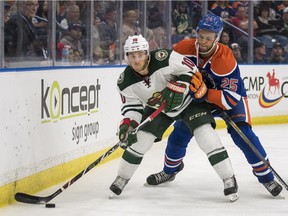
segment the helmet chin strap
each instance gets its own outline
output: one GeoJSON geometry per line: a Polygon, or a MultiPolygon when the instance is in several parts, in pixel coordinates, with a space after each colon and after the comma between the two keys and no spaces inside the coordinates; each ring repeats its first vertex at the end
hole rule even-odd
{"type": "Polygon", "coordinates": [[[204,52],[200,52],[199,49],[198,36],[198,32],[197,35],[196,44],[197,52],[202,55],[206,55],[210,53],[214,48],[217,44],[220,39],[221,34],[222,30],[221,29],[220,33],[218,33],[214,41],[212,46],[208,51],[204,52]]]}
{"type": "Polygon", "coordinates": [[[202,55],[206,55],[210,53],[214,48],[217,44],[219,40],[218,36],[214,41],[212,46],[208,51],[204,52],[200,52],[199,47],[198,39],[196,42],[197,48],[198,53],[202,55]]]}

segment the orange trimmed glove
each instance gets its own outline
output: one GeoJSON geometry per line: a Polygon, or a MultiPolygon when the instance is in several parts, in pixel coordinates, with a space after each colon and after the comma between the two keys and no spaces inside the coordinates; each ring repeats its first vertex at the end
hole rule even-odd
{"type": "Polygon", "coordinates": [[[206,85],[203,80],[202,74],[198,71],[192,76],[189,87],[190,92],[189,92],[192,98],[197,102],[202,102],[206,99],[208,94],[208,90],[206,85]]]}

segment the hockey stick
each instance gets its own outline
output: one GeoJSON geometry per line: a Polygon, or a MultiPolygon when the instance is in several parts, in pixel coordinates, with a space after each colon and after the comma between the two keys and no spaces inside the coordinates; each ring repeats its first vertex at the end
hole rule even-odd
{"type": "MultiPolygon", "coordinates": [[[[93,162],[87,167],[74,177],[66,183],[63,186],[53,193],[51,195],[42,197],[43,196],[36,196],[23,193],[20,192],[16,193],[14,197],[16,201],[24,203],[35,204],[45,204],[57,196],[71,185],[96,166],[107,157],[111,154],[119,147],[121,142],[119,142],[116,144],[106,152],[103,155],[93,162]]],[[[166,106],[166,102],[163,102],[161,106],[142,122],[131,132],[136,133],[137,133],[138,130],[142,128],[156,117],[163,111],[166,106]]]]}
{"type": "Polygon", "coordinates": [[[288,186],[285,182],[273,168],[265,159],[257,149],[247,137],[240,129],[236,124],[237,123],[233,122],[226,112],[222,110],[220,110],[220,114],[226,122],[228,122],[235,130],[238,134],[245,142],[262,162],[271,170],[274,175],[285,188],[287,190],[288,190],[288,186]]]}

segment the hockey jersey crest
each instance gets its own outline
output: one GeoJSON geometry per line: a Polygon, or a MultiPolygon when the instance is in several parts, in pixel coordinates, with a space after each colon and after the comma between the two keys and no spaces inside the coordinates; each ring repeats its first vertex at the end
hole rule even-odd
{"type": "Polygon", "coordinates": [[[155,55],[155,59],[159,60],[157,61],[162,61],[166,59],[168,57],[168,53],[167,50],[160,50],[156,52],[155,55]]]}

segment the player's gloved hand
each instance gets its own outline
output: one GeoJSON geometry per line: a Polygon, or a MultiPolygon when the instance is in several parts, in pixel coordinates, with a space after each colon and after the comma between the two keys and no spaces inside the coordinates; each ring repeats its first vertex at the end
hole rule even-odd
{"type": "Polygon", "coordinates": [[[166,112],[168,112],[172,110],[178,106],[183,102],[184,95],[183,95],[186,89],[186,85],[185,84],[172,81],[171,81],[167,83],[166,88],[165,88],[160,92],[158,92],[154,93],[152,97],[148,99],[147,105],[154,107],[159,108],[164,101],[168,102],[164,110],[166,112]]]}
{"type": "Polygon", "coordinates": [[[208,94],[208,90],[206,85],[203,81],[202,74],[198,71],[192,76],[189,87],[190,91],[191,92],[189,92],[193,99],[197,102],[202,102],[206,99],[208,94]]]}
{"type": "Polygon", "coordinates": [[[129,146],[137,142],[137,134],[135,133],[133,133],[133,131],[138,125],[139,124],[135,121],[134,120],[130,120],[130,118],[125,118],[120,122],[119,131],[119,140],[121,141],[120,146],[121,148],[125,149],[129,146]]]}
{"type": "Polygon", "coordinates": [[[212,77],[207,71],[203,70],[201,70],[201,73],[203,81],[206,85],[208,89],[216,89],[216,84],[212,77]]]}

